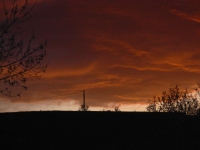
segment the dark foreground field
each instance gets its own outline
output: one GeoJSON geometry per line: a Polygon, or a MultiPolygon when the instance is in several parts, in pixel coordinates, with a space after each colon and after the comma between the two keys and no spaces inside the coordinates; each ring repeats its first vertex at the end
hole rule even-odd
{"type": "Polygon", "coordinates": [[[20,148],[34,149],[41,148],[51,148],[56,149],[60,148],[71,149],[151,149],[184,149],[188,148],[192,149],[196,147],[200,148],[200,117],[196,116],[186,116],[182,114],[155,113],[117,112],[75,112],[54,111],[50,112],[30,112],[8,113],[0,113],[0,149],[8,147],[11,147],[15,149],[20,148]]]}

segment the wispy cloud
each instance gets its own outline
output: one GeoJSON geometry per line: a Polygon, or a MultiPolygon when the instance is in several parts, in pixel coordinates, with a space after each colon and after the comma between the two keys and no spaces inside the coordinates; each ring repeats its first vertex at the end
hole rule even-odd
{"type": "Polygon", "coordinates": [[[53,71],[53,70],[49,72],[43,77],[50,78],[63,77],[76,76],[80,76],[88,74],[95,70],[97,63],[98,62],[94,62],[88,65],[89,66],[81,67],[81,66],[75,69],[71,68],[67,68],[67,67],[63,70],[57,70],[53,71]]]}
{"type": "Polygon", "coordinates": [[[177,10],[170,10],[171,13],[180,17],[183,19],[185,19],[190,20],[195,22],[200,23],[200,13],[197,12],[197,14],[191,14],[177,10]]]}

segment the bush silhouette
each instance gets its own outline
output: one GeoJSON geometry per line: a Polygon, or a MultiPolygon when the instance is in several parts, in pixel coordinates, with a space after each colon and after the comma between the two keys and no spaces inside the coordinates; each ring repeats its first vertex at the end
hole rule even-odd
{"type": "Polygon", "coordinates": [[[79,111],[89,111],[89,106],[80,105],[82,106],[79,108],[79,111]]]}
{"type": "MultiPolygon", "coordinates": [[[[147,108],[146,108],[148,112],[176,112],[185,113],[189,115],[197,115],[199,111],[199,105],[200,107],[198,100],[197,95],[199,95],[199,91],[197,87],[195,90],[196,90],[196,94],[195,96],[190,93],[189,93],[187,89],[184,91],[180,91],[178,85],[175,86],[170,88],[169,88],[168,92],[166,91],[163,92],[161,97],[157,97],[155,96],[154,95],[153,100],[149,100],[147,108]]],[[[198,86],[199,88],[199,85],[198,86]]]]}

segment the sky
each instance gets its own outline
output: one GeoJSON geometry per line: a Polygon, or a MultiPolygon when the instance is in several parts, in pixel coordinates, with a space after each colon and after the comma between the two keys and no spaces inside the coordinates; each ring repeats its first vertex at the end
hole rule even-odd
{"type": "MultiPolygon", "coordinates": [[[[200,4],[199,0],[94,0],[37,0],[32,12],[32,19],[22,24],[24,40],[29,38],[33,29],[36,37],[35,42],[39,43],[47,40],[48,43],[47,48],[48,56],[44,63],[50,61],[50,64],[41,79],[28,78],[27,82],[28,90],[16,89],[21,91],[21,98],[0,96],[0,112],[13,111],[56,110],[78,110],[82,102],[84,89],[86,93],[86,103],[91,111],[113,110],[115,107],[119,107],[121,111],[145,111],[148,100],[155,95],[161,95],[162,92],[177,84],[183,89],[187,88],[192,90],[200,80],[200,4]]],[[[0,19],[2,20],[3,14],[1,9],[0,19]]],[[[36,1],[30,0],[31,5],[36,1]]],[[[18,0],[20,4],[24,0],[18,0]]]]}

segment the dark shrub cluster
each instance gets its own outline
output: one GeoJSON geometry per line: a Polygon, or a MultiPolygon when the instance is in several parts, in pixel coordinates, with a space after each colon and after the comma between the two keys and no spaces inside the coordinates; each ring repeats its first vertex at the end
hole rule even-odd
{"type": "Polygon", "coordinates": [[[195,90],[195,92],[191,93],[191,92],[189,93],[187,89],[181,92],[177,84],[176,86],[169,88],[169,90],[168,91],[164,91],[160,97],[158,96],[159,97],[154,96],[153,99],[154,100],[149,100],[147,108],[146,108],[148,112],[176,112],[185,113],[188,115],[197,115],[199,111],[200,106],[199,101],[200,92],[199,89],[199,83],[197,87],[195,90]]]}

